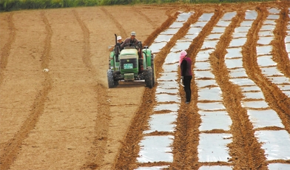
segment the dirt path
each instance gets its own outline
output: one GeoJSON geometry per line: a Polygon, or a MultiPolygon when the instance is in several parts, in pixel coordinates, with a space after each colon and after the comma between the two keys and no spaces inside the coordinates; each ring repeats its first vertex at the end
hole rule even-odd
{"type": "MultiPolygon", "coordinates": [[[[268,14],[267,10],[271,7],[279,8],[281,12],[274,31],[275,39],[271,44],[276,48],[272,51],[274,60],[278,63],[278,67],[285,76],[289,77],[289,62],[285,47],[284,39],[286,34],[290,3],[248,3],[246,4],[196,5],[168,5],[112,6],[25,11],[5,13],[0,14],[0,157],[0,169],[135,169],[141,164],[136,161],[140,149],[139,142],[144,136],[143,131],[148,129],[148,120],[156,103],[155,98],[156,87],[149,89],[144,87],[145,83],[122,83],[116,88],[108,89],[106,73],[108,68],[109,51],[108,47],[115,44],[114,34],[121,35],[124,41],[131,31],[136,31],[138,40],[142,41],[145,45],[151,45],[156,37],[173,23],[179,11],[187,12],[194,11],[192,16],[170,40],[167,44],[155,57],[156,76],[163,72],[161,68],[170,49],[176,44],[177,40],[183,37],[189,29],[190,24],[195,23],[200,16],[205,13],[214,13],[214,15],[193,40],[187,52],[195,65],[195,60],[205,40],[225,12],[238,12],[225,31],[210,58],[211,67],[217,84],[221,89],[223,98],[223,103],[232,121],[232,125],[229,131],[216,130],[200,132],[199,128],[202,121],[198,106],[199,90],[197,84],[198,79],[193,74],[192,87],[192,101],[189,106],[181,102],[176,122],[176,131],[169,134],[174,136],[173,151],[173,162],[169,163],[171,169],[196,169],[208,165],[230,165],[237,169],[267,169],[267,165],[270,161],[266,160],[264,151],[255,136],[255,132],[247,114],[246,109],[241,106],[242,94],[241,89],[229,81],[229,71],[225,65],[226,48],[232,39],[233,30],[244,20],[246,10],[256,10],[258,15],[247,36],[247,41],[243,48],[244,67],[248,75],[264,93],[266,101],[271,109],[276,111],[286,130],[290,134],[290,99],[274,84],[270,82],[262,73],[257,63],[256,50],[259,30],[268,14]],[[198,152],[199,137],[200,133],[232,133],[232,142],[229,146],[229,153],[231,157],[229,162],[203,163],[198,160],[198,152]]],[[[155,162],[141,165],[151,166],[168,164],[155,162]]],[[[179,93],[184,102],[184,92],[180,86],[179,93]]],[[[281,160],[272,162],[277,162],[289,164],[289,160],[281,160]]],[[[155,135],[168,135],[168,134],[156,132],[155,135]]],[[[270,127],[258,130],[268,130],[274,127],[270,127]]]]}

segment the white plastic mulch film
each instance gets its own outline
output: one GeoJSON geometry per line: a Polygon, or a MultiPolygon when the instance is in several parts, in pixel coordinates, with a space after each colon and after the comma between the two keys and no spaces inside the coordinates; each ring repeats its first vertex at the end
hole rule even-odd
{"type": "MultiPolygon", "coordinates": [[[[198,101],[197,105],[200,111],[198,112],[201,116],[201,126],[198,128],[201,132],[199,136],[198,154],[199,162],[205,163],[208,162],[227,162],[231,158],[229,154],[229,150],[227,145],[232,142],[232,135],[225,133],[209,133],[211,131],[219,129],[225,131],[229,131],[231,126],[232,122],[222,102],[222,93],[221,89],[217,85],[217,83],[213,74],[211,71],[211,66],[209,60],[210,55],[214,50],[219,40],[227,26],[231,23],[232,18],[236,16],[236,12],[230,12],[232,13],[227,13],[221,18],[213,29],[211,33],[205,39],[203,45],[200,50],[196,57],[196,62],[194,66],[194,73],[196,76],[196,82],[198,89],[198,101]],[[203,79],[207,78],[207,80],[203,79]]],[[[231,167],[227,166],[203,166],[199,169],[231,169],[231,167]]]]}
{"type": "Polygon", "coordinates": [[[150,48],[154,54],[158,53],[170,40],[178,31],[183,25],[184,21],[185,23],[189,17],[194,13],[191,12],[187,12],[189,13],[180,13],[177,18],[175,22],[171,24],[171,26],[166,30],[160,33],[156,38],[153,43],[150,47],[150,48]]]}
{"type": "Polygon", "coordinates": [[[171,151],[172,150],[170,146],[172,142],[173,137],[171,136],[147,136],[142,139],[140,144],[141,148],[140,152],[139,153],[140,156],[137,159],[137,161],[141,163],[156,162],[171,162],[173,161],[173,157],[171,151]]]}
{"type": "MultiPolygon", "coordinates": [[[[225,57],[225,62],[230,74],[230,81],[240,86],[244,97],[241,104],[247,111],[250,120],[253,125],[254,129],[270,127],[275,127],[284,129],[284,126],[280,118],[276,112],[269,107],[261,90],[246,74],[245,68],[241,67],[242,57],[241,53],[243,44],[238,46],[232,44],[227,49],[227,54],[225,57]],[[236,64],[231,64],[231,63],[239,62],[236,64]]],[[[272,8],[268,10],[269,14],[262,26],[258,34],[259,38],[256,49],[257,55],[257,62],[262,72],[262,74],[279,87],[283,93],[289,96],[290,81],[277,69],[277,64],[273,61],[271,52],[273,47],[270,44],[274,37],[273,31],[276,24],[275,20],[279,19],[279,14],[280,10],[272,8]]],[[[290,149],[289,151],[290,136],[288,132],[284,130],[255,130],[255,136],[257,137],[258,141],[262,143],[262,147],[265,151],[265,155],[268,161],[277,160],[290,160],[290,149]]],[[[251,27],[251,22],[253,22],[256,18],[247,17],[247,14],[252,14],[255,12],[249,11],[245,15],[248,20],[244,20],[240,25],[243,29],[236,28],[233,35],[234,39],[239,37],[241,34],[241,29],[245,36],[251,27]]],[[[284,164],[276,164],[270,163],[268,166],[269,169],[283,169],[290,165],[284,164]]]]}
{"type": "MultiPolygon", "coordinates": [[[[227,12],[224,15],[213,28],[210,34],[206,37],[202,46],[196,57],[195,64],[193,70],[198,91],[198,98],[197,105],[201,119],[198,150],[198,158],[200,163],[205,164],[198,169],[201,170],[229,170],[234,168],[229,161],[231,159],[228,146],[232,141],[232,134],[230,134],[230,129],[232,121],[223,104],[222,92],[216,81],[211,69],[209,57],[214,50],[225,30],[230,24],[232,19],[236,16],[237,12],[227,12]],[[216,163],[223,162],[229,165],[206,165],[206,163],[216,163]]],[[[156,104],[150,117],[148,122],[149,128],[143,132],[144,136],[140,143],[140,150],[137,162],[141,165],[136,169],[141,170],[148,170],[168,168],[173,161],[172,144],[174,140],[173,132],[174,133],[180,105],[179,87],[178,68],[179,55],[182,50],[187,50],[192,42],[203,28],[210,20],[214,13],[203,13],[195,23],[191,24],[189,29],[185,36],[178,40],[175,45],[171,48],[162,67],[163,71],[157,81],[158,83],[155,96],[156,104]],[[161,162],[168,165],[156,166],[146,166],[147,163],[154,163],[161,162]],[[169,135],[158,135],[159,132],[165,132],[169,135]]],[[[244,19],[241,23],[234,31],[232,35],[233,38],[226,50],[225,60],[225,64],[229,72],[229,77],[231,82],[239,86],[243,95],[241,106],[246,109],[255,132],[255,136],[262,145],[267,161],[284,160],[290,160],[290,135],[286,130],[278,114],[270,108],[260,88],[249,78],[243,65],[242,47],[247,41],[246,36],[252,25],[258,15],[255,10],[247,10],[244,19]],[[260,130],[268,127],[274,127],[281,130],[260,130]]],[[[269,8],[267,17],[258,33],[259,37],[256,48],[257,56],[257,63],[260,68],[263,75],[280,89],[285,95],[290,96],[290,81],[284,74],[277,69],[277,64],[272,58],[272,47],[271,42],[274,38],[273,30],[275,29],[276,21],[279,17],[280,9],[269,8]]],[[[160,52],[194,12],[187,13],[180,13],[175,22],[166,30],[157,36],[150,48],[154,54],[160,52]]],[[[289,164],[279,163],[268,163],[268,170],[281,169],[290,169],[289,164]]],[[[286,50],[290,55],[290,21],[287,27],[288,34],[285,38],[286,50]]]]}
{"type": "MultiPolygon", "coordinates": [[[[269,81],[278,86],[283,93],[287,96],[290,97],[290,79],[284,76],[277,68],[277,64],[273,59],[272,52],[273,46],[270,44],[273,39],[274,41],[274,34],[273,32],[275,28],[276,20],[279,19],[279,12],[281,11],[274,8],[270,8],[269,10],[269,14],[263,24],[259,32],[259,37],[257,49],[257,62],[262,71],[262,74],[266,77],[267,77],[269,81]],[[269,70],[270,68],[271,72],[267,70],[269,70]],[[270,31],[270,34],[266,34],[269,33],[270,31]],[[274,75],[272,74],[275,73],[274,75]]],[[[288,42],[288,45],[290,42],[289,35],[286,35],[285,40],[286,47],[288,42]]]]}

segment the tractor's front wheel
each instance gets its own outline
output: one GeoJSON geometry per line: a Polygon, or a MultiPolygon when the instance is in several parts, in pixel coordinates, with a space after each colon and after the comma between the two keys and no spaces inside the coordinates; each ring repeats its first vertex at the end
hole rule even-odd
{"type": "Polygon", "coordinates": [[[115,85],[113,75],[113,71],[109,69],[107,72],[108,86],[109,88],[113,88],[115,85]]]}
{"type": "Polygon", "coordinates": [[[151,67],[149,67],[146,71],[145,77],[145,81],[146,87],[152,88],[154,85],[154,76],[153,71],[151,67]]]}

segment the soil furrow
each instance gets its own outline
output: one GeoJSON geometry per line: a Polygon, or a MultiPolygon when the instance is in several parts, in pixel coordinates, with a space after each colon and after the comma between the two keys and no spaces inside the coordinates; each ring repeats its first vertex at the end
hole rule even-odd
{"type": "Polygon", "coordinates": [[[128,37],[126,30],[123,28],[122,24],[121,24],[116,20],[112,14],[108,12],[105,8],[101,8],[101,9],[106,15],[107,16],[110,18],[110,21],[111,19],[120,31],[120,35],[123,37],[128,37]]]}
{"type": "MultiPolygon", "coordinates": [[[[32,129],[33,130],[41,115],[43,114],[44,110],[44,105],[47,98],[47,96],[50,90],[51,90],[52,80],[48,72],[44,72],[44,75],[45,79],[43,83],[43,89],[39,91],[39,92],[34,100],[34,102],[31,108],[31,112],[27,119],[24,122],[19,131],[15,134],[13,138],[8,141],[5,146],[4,153],[1,154],[0,162],[0,169],[9,169],[10,166],[16,158],[19,151],[23,142],[28,136],[28,135],[32,129]]],[[[47,34],[45,40],[45,45],[43,54],[41,58],[41,66],[43,70],[49,66],[50,54],[50,44],[52,35],[52,31],[49,23],[44,13],[40,13],[43,21],[44,22],[47,34]]]]}
{"type": "Polygon", "coordinates": [[[282,71],[283,74],[289,78],[290,78],[290,63],[286,49],[285,44],[285,40],[284,42],[287,33],[286,33],[288,21],[289,20],[288,15],[288,8],[284,7],[282,7],[279,18],[277,21],[275,30],[273,31],[274,33],[275,38],[271,43],[273,46],[272,52],[274,61],[277,62],[278,69],[282,71]]]}
{"type": "Polygon", "coordinates": [[[76,18],[83,32],[84,38],[84,48],[83,46],[84,51],[82,57],[83,62],[86,66],[91,74],[92,79],[96,82],[97,85],[93,87],[98,97],[97,103],[98,107],[97,112],[96,122],[94,130],[94,136],[93,146],[89,152],[87,158],[86,164],[81,169],[96,169],[102,166],[105,153],[108,135],[109,127],[110,116],[110,112],[108,100],[107,88],[97,82],[99,82],[97,79],[98,75],[96,70],[91,61],[90,56],[90,44],[89,40],[90,38],[90,34],[89,30],[78,14],[74,9],[73,13],[76,18]]]}
{"type": "MultiPolygon", "coordinates": [[[[198,90],[195,81],[194,71],[193,73],[191,86],[192,92],[192,99],[189,105],[187,105],[183,102],[181,104],[178,114],[176,131],[174,143],[174,162],[172,166],[175,169],[198,169],[199,166],[198,161],[198,153],[197,149],[199,141],[199,128],[201,121],[200,115],[196,112],[198,111],[197,104],[198,90]]],[[[204,26],[202,30],[199,34],[192,42],[187,51],[188,54],[192,60],[192,65],[194,65],[196,56],[203,44],[205,37],[210,34],[211,31],[220,18],[222,14],[222,10],[217,10],[213,16],[208,23],[204,26]]],[[[184,91],[182,87],[180,87],[181,101],[184,101],[185,101],[185,95],[184,91]]],[[[199,17],[202,13],[202,11],[196,10],[199,17]]]]}
{"type": "Polygon", "coordinates": [[[10,54],[10,50],[13,43],[15,41],[16,31],[13,21],[13,13],[11,13],[8,17],[8,26],[10,31],[9,34],[9,38],[7,42],[1,50],[2,50],[1,54],[0,63],[0,87],[3,82],[4,76],[4,72],[6,68],[8,62],[8,58],[10,54]]]}
{"type": "Polygon", "coordinates": [[[273,110],[275,110],[281,119],[284,125],[286,130],[290,133],[290,99],[283,93],[281,91],[276,85],[272,83],[265,77],[263,75],[257,63],[256,49],[258,37],[258,33],[268,13],[265,7],[257,7],[258,15],[258,19],[254,21],[252,26],[247,35],[247,40],[245,44],[242,48],[243,60],[243,66],[246,70],[247,75],[260,87],[265,97],[266,101],[273,110]]]}
{"type": "Polygon", "coordinates": [[[232,137],[232,143],[229,145],[230,149],[230,154],[232,158],[229,162],[232,162],[235,168],[242,167],[250,169],[264,169],[266,168],[264,152],[261,148],[261,146],[255,137],[253,127],[251,123],[247,114],[247,110],[241,106],[242,94],[239,87],[233,84],[229,79],[228,71],[225,62],[224,57],[227,52],[226,49],[230,43],[232,39],[229,35],[233,34],[235,28],[243,21],[244,15],[244,11],[239,11],[236,17],[232,19],[231,23],[226,29],[219,41],[214,52],[210,56],[210,60],[212,71],[216,78],[218,84],[222,91],[223,103],[232,121],[231,129],[232,137]]]}
{"type": "MultiPolygon", "coordinates": [[[[191,165],[195,165],[198,161],[197,154],[197,147],[191,146],[198,143],[198,127],[200,123],[200,119],[197,114],[196,100],[197,102],[195,92],[193,92],[192,97],[191,105],[185,105],[184,91],[182,87],[180,87],[179,91],[181,95],[181,103],[180,108],[178,112],[175,134],[174,133],[173,152],[174,158],[172,163],[171,168],[176,169],[192,169],[191,165]]],[[[195,23],[202,14],[202,12],[198,10],[195,10],[195,14],[191,19],[190,24],[195,23]]],[[[192,59],[192,56],[189,52],[188,54],[192,59]]],[[[192,43],[193,43],[198,39],[194,39],[192,43]]],[[[199,33],[202,34],[203,32],[199,33]]],[[[194,74],[193,77],[194,80],[194,74]]]]}

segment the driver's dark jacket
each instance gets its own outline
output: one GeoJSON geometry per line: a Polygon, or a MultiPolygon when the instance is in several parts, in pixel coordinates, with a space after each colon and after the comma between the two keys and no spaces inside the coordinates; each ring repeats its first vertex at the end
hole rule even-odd
{"type": "Polygon", "coordinates": [[[127,38],[121,45],[121,48],[124,48],[126,46],[137,46],[139,41],[135,38],[135,39],[132,40],[131,38],[127,38]]]}

